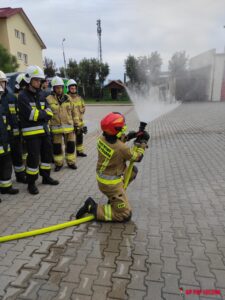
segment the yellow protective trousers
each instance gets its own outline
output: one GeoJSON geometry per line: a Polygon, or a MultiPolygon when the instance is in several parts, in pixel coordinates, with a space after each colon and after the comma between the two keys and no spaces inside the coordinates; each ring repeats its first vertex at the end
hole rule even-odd
{"type": "Polygon", "coordinates": [[[75,135],[74,131],[69,133],[65,133],[53,134],[53,154],[54,162],[56,166],[62,166],[64,161],[63,144],[64,141],[65,149],[65,158],[68,165],[70,165],[75,164],[76,160],[75,149],[75,135]]]}
{"type": "MultiPolygon", "coordinates": [[[[98,204],[97,208],[96,219],[100,221],[111,221],[124,222],[130,220],[132,211],[128,199],[126,192],[124,188],[124,183],[122,179],[120,183],[113,184],[112,180],[110,185],[110,181],[103,183],[104,179],[101,183],[97,176],[99,190],[105,195],[107,196],[108,200],[108,204],[103,205],[99,204],[98,204]]],[[[132,171],[132,174],[129,183],[131,183],[135,178],[138,172],[136,167],[134,167],[132,171]]]]}

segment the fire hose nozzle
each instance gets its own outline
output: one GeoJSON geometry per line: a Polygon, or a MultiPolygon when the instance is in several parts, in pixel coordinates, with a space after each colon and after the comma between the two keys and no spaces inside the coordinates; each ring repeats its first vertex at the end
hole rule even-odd
{"type": "Polygon", "coordinates": [[[145,129],[147,125],[147,123],[141,121],[139,127],[139,132],[143,132],[145,129]]]}

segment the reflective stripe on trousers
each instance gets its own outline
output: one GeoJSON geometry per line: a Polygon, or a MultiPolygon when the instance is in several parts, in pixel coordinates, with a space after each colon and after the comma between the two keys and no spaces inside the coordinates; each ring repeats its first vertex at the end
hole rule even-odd
{"type": "Polygon", "coordinates": [[[101,174],[96,174],[96,178],[98,182],[108,185],[114,185],[119,183],[123,181],[123,177],[121,176],[109,176],[101,174]]]}

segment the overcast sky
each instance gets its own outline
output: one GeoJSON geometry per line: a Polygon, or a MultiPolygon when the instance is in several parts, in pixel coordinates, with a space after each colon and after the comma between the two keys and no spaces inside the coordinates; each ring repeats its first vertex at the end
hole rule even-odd
{"type": "Polygon", "coordinates": [[[124,60],[130,54],[137,56],[147,55],[154,51],[159,51],[163,60],[163,69],[167,71],[168,61],[174,52],[184,50],[190,57],[215,47],[219,53],[224,51],[225,39],[225,0],[79,0],[19,0],[0,0],[0,7],[22,7],[48,48],[44,52],[44,56],[51,58],[55,61],[58,67],[63,66],[62,39],[67,39],[64,43],[66,59],[73,58],[79,62],[82,58],[97,57],[98,46],[96,20],[100,18],[102,23],[102,38],[103,60],[110,65],[110,74],[108,79],[123,79],[124,67],[124,60]]]}

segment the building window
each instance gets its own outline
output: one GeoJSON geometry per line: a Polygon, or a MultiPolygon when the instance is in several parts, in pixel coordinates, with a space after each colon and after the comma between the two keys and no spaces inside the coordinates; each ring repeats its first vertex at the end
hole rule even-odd
{"type": "Polygon", "coordinates": [[[27,66],[28,63],[28,58],[27,54],[23,54],[24,62],[27,66]]]}
{"type": "Polygon", "coordinates": [[[15,30],[15,37],[19,39],[20,39],[20,33],[16,28],[15,30]]]}
{"type": "Polygon", "coordinates": [[[17,56],[18,60],[22,60],[22,53],[21,52],[17,52],[17,56]]]}
{"type": "Polygon", "coordinates": [[[25,33],[21,32],[21,40],[22,44],[26,44],[25,33]]]}

